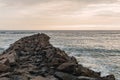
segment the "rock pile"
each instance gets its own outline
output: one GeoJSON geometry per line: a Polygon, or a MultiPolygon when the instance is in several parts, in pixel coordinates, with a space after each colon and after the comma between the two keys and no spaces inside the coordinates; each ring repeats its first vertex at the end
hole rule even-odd
{"type": "Polygon", "coordinates": [[[58,48],[53,47],[49,42],[50,37],[45,34],[41,33],[42,34],[37,34],[30,36],[29,36],[22,38],[14,43],[15,44],[9,45],[11,46],[0,55],[0,80],[115,80],[114,75],[109,75],[105,77],[101,77],[100,74],[100,72],[95,72],[79,64],[78,63],[75,57],[71,57],[69,56],[63,51],[58,48]]]}

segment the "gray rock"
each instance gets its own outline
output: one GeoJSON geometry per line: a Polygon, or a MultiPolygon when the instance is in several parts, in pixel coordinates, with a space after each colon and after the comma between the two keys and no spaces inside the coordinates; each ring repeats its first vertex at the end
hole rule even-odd
{"type": "Polygon", "coordinates": [[[77,80],[98,80],[100,79],[88,77],[83,76],[79,76],[78,78],[77,76],[77,80]]]}
{"type": "Polygon", "coordinates": [[[10,67],[1,63],[0,64],[0,72],[6,72],[10,70],[10,67]]]}
{"type": "Polygon", "coordinates": [[[29,80],[47,80],[47,79],[41,76],[38,76],[32,79],[29,80]]]}
{"type": "Polygon", "coordinates": [[[29,80],[29,78],[24,76],[17,75],[13,75],[11,78],[11,80],[29,80]]]}
{"type": "Polygon", "coordinates": [[[100,78],[103,80],[115,80],[115,79],[114,75],[107,75],[107,76],[100,78]]]}
{"type": "Polygon", "coordinates": [[[3,78],[0,78],[0,80],[10,80],[10,78],[5,77],[1,77],[3,78]]]}
{"type": "Polygon", "coordinates": [[[59,72],[55,72],[55,77],[56,77],[61,80],[77,80],[77,77],[67,73],[59,72]]]}
{"type": "Polygon", "coordinates": [[[60,65],[59,65],[57,69],[65,72],[73,73],[77,64],[75,63],[70,62],[66,62],[64,63],[60,65]]]}
{"type": "Polygon", "coordinates": [[[89,77],[98,78],[100,77],[100,72],[95,72],[87,68],[82,66],[83,65],[78,64],[78,65],[75,70],[75,74],[79,76],[85,76],[89,77]]]}

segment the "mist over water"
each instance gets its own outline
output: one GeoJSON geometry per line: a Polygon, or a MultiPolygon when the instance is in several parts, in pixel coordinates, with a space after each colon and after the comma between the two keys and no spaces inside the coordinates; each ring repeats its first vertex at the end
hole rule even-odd
{"type": "Polygon", "coordinates": [[[5,49],[9,47],[10,44],[14,43],[14,42],[22,37],[27,36],[40,32],[40,33],[42,32],[47,34],[51,37],[50,41],[55,47],[59,47],[60,49],[64,50],[71,56],[75,56],[79,62],[81,64],[85,66],[90,68],[91,69],[99,72],[100,71],[102,72],[102,76],[109,74],[114,74],[118,80],[120,80],[120,31],[0,31],[0,52],[1,52],[5,49]]]}

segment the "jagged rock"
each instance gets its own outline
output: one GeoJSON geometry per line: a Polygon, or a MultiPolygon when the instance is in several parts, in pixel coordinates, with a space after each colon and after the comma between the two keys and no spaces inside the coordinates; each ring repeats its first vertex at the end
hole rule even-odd
{"type": "Polygon", "coordinates": [[[64,63],[57,67],[59,68],[56,69],[63,71],[70,72],[68,73],[73,73],[75,69],[75,65],[76,66],[78,65],[75,63],[68,62],[64,63]]]}
{"type": "Polygon", "coordinates": [[[8,63],[15,63],[18,57],[15,51],[12,50],[7,53],[1,56],[0,55],[0,60],[6,59],[10,62],[8,63]]]}
{"type": "Polygon", "coordinates": [[[1,59],[0,62],[1,63],[9,66],[9,60],[5,58],[3,59],[1,59]]]}
{"type": "Polygon", "coordinates": [[[5,73],[2,73],[0,76],[1,77],[7,77],[11,76],[11,73],[9,72],[5,73]]]}
{"type": "Polygon", "coordinates": [[[114,75],[110,75],[106,76],[100,79],[105,80],[115,80],[115,79],[114,75]]]}
{"type": "Polygon", "coordinates": [[[79,76],[78,78],[77,76],[77,80],[98,80],[100,79],[88,77],[83,76],[79,76]]]}
{"type": "Polygon", "coordinates": [[[55,72],[55,77],[56,77],[61,80],[77,80],[77,77],[73,75],[67,73],[59,72],[55,72]]]}
{"type": "Polygon", "coordinates": [[[1,77],[3,78],[0,78],[0,80],[10,80],[10,78],[5,77],[1,77]]]}
{"type": "Polygon", "coordinates": [[[78,65],[75,70],[76,75],[78,75],[90,77],[99,78],[101,74],[99,73],[101,72],[95,72],[87,68],[82,66],[83,65],[78,64],[78,65]]]}
{"type": "Polygon", "coordinates": [[[11,80],[28,80],[28,78],[24,76],[18,75],[13,75],[12,77],[11,75],[11,80]]]}
{"type": "Polygon", "coordinates": [[[0,80],[62,80],[96,80],[94,79],[101,80],[115,80],[115,76],[111,75],[105,77],[101,77],[99,72],[95,72],[79,64],[78,63],[75,57],[71,56],[73,57],[68,56],[67,53],[66,53],[58,48],[54,47],[49,42],[50,37],[45,34],[41,33],[30,36],[24,37],[20,39],[14,43],[10,45],[10,47],[3,52],[0,56],[0,80]]]}
{"type": "Polygon", "coordinates": [[[41,76],[38,76],[32,79],[30,80],[47,80],[47,79],[41,76]]]}
{"type": "Polygon", "coordinates": [[[45,77],[39,76],[36,77],[32,79],[29,80],[58,80],[58,79],[52,76],[45,77]]]}
{"type": "Polygon", "coordinates": [[[6,72],[10,70],[10,67],[4,64],[0,63],[0,72],[6,72]]]}
{"type": "Polygon", "coordinates": [[[96,78],[87,77],[83,76],[79,76],[79,77],[66,73],[60,72],[56,72],[55,75],[57,77],[61,80],[100,80],[96,78]]]}

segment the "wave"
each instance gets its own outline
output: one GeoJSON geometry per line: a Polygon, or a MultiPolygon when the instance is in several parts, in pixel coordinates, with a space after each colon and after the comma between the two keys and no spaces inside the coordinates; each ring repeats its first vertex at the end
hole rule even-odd
{"type": "Polygon", "coordinates": [[[0,53],[2,53],[4,49],[5,48],[0,48],[0,53]]]}
{"type": "Polygon", "coordinates": [[[107,53],[120,53],[120,50],[114,49],[108,50],[110,49],[102,49],[90,48],[74,48],[68,47],[66,48],[62,48],[65,50],[75,52],[85,52],[83,51],[90,52],[95,52],[104,53],[102,52],[107,53]]]}
{"type": "Polygon", "coordinates": [[[36,32],[32,31],[34,32],[31,31],[0,31],[0,34],[32,34],[36,32]]]}
{"type": "Polygon", "coordinates": [[[4,48],[0,48],[0,50],[4,50],[4,48]]]}

